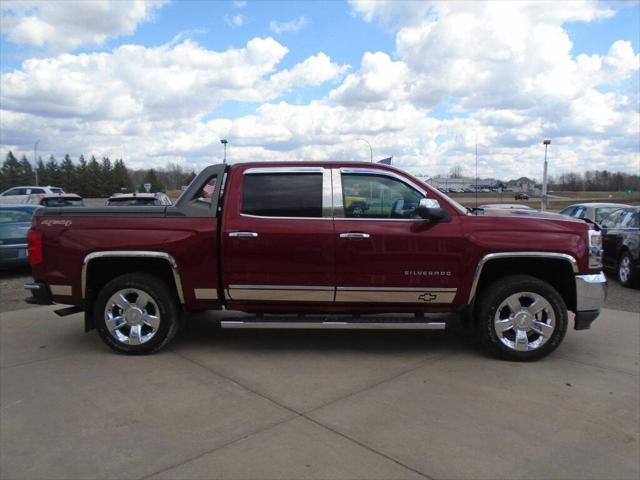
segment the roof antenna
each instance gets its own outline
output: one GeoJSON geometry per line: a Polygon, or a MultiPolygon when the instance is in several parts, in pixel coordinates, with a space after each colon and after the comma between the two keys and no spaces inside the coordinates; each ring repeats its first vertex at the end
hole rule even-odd
{"type": "Polygon", "coordinates": [[[475,204],[476,210],[478,207],[478,142],[477,129],[475,132],[475,187],[475,204]]]}

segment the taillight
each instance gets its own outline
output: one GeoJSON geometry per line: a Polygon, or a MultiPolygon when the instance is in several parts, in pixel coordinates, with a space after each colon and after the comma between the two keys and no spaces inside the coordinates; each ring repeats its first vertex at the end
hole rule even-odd
{"type": "Polygon", "coordinates": [[[30,265],[37,265],[43,263],[43,236],[41,232],[37,231],[32,228],[30,228],[27,235],[28,243],[28,256],[30,265]]]}

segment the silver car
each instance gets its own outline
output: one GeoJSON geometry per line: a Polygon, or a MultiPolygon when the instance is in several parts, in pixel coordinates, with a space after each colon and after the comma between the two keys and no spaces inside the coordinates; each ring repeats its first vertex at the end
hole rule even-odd
{"type": "Polygon", "coordinates": [[[591,202],[576,204],[567,207],[558,213],[576,218],[581,218],[590,220],[598,225],[613,212],[621,208],[628,208],[630,205],[614,203],[601,203],[591,202]]]}

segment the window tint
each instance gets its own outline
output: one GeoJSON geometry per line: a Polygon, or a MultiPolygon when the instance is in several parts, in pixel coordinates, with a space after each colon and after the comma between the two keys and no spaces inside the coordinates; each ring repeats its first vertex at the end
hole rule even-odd
{"type": "Polygon", "coordinates": [[[622,228],[637,228],[637,222],[635,212],[632,210],[625,210],[621,216],[618,223],[615,227],[622,228]]]}
{"type": "Polygon", "coordinates": [[[603,219],[602,226],[605,228],[613,228],[619,220],[621,216],[624,212],[623,210],[619,210],[606,217],[604,221],[603,219]]]}
{"type": "Polygon", "coordinates": [[[568,207],[559,212],[561,214],[569,216],[573,216],[573,212],[575,211],[576,207],[568,207]]]}
{"type": "Polygon", "coordinates": [[[83,206],[83,200],[79,199],[61,198],[46,198],[41,200],[41,205],[49,207],[60,207],[79,206],[83,206]]]}
{"type": "Polygon", "coordinates": [[[584,218],[587,210],[585,207],[578,207],[574,213],[571,215],[577,218],[584,218]]]}
{"type": "MultiPolygon", "coordinates": [[[[40,188],[32,188],[30,192],[32,194],[43,194],[45,193],[44,189],[40,188]]],[[[55,192],[55,191],[52,193],[62,193],[61,191],[59,192],[55,192]]],[[[54,190],[56,189],[52,189],[52,191],[54,190]]],[[[60,190],[59,188],[58,190],[60,190]]]]}
{"type": "Polygon", "coordinates": [[[614,211],[619,209],[619,207],[601,207],[603,208],[598,208],[596,211],[596,217],[595,219],[596,223],[600,223],[610,215],[614,211]]]}
{"type": "Polygon", "coordinates": [[[322,217],[322,175],[318,173],[269,173],[267,174],[248,174],[244,176],[242,207],[242,213],[251,215],[281,217],[322,217]]]}
{"type": "Polygon", "coordinates": [[[416,212],[419,202],[423,195],[401,181],[384,176],[360,174],[342,174],[343,203],[346,218],[418,218],[416,212]]]}
{"type": "MultiPolygon", "coordinates": [[[[61,194],[66,193],[60,188],[51,188],[51,193],[57,194],[61,194]]],[[[34,192],[31,193],[44,193],[44,190],[40,189],[38,189],[42,191],[34,192]]]]}
{"type": "Polygon", "coordinates": [[[18,188],[14,188],[4,193],[4,196],[8,196],[19,195],[19,190],[18,188]]]}

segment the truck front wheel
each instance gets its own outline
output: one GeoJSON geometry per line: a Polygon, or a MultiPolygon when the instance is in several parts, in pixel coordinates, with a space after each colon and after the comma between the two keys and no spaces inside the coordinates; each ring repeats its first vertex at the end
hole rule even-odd
{"type": "Polygon", "coordinates": [[[121,275],[108,282],[99,293],[94,306],[94,324],[101,338],[109,347],[118,352],[133,355],[151,353],[160,349],[172,339],[177,331],[179,322],[179,310],[175,293],[160,279],[152,275],[140,272],[121,275]]]}
{"type": "Polygon", "coordinates": [[[537,278],[525,275],[512,275],[496,281],[483,291],[477,309],[478,332],[483,343],[491,353],[508,360],[525,361],[537,360],[547,355],[557,348],[565,336],[568,322],[566,305],[559,293],[549,284],[537,278]]]}

